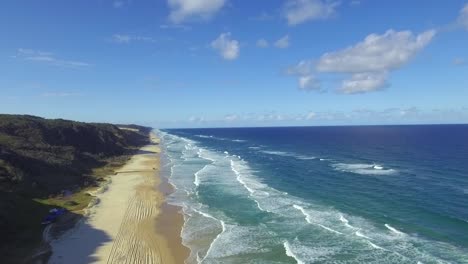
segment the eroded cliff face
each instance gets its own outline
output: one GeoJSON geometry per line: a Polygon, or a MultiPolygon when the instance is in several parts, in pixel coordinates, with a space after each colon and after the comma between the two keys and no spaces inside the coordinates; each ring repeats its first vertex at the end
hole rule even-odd
{"type": "MultiPolygon", "coordinates": [[[[129,153],[149,142],[148,134],[151,129],[146,127],[131,125],[119,125],[95,123],[87,123],[58,119],[46,119],[34,116],[14,115],[0,115],[0,236],[4,237],[3,241],[15,241],[21,234],[20,229],[27,228],[20,223],[28,222],[23,219],[28,216],[36,221],[48,208],[32,200],[36,198],[45,198],[49,196],[59,194],[65,190],[72,191],[94,184],[100,180],[93,175],[93,170],[103,166],[110,160],[129,153]]],[[[0,241],[0,250],[3,245],[0,241]]]]}

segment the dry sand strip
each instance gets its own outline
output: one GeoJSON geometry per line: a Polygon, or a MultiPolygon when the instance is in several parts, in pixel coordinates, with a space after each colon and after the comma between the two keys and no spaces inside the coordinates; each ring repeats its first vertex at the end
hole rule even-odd
{"type": "Polygon", "coordinates": [[[187,249],[180,244],[180,230],[182,223],[182,216],[175,211],[169,216],[164,214],[164,218],[173,217],[172,225],[179,225],[179,228],[170,227],[165,230],[156,230],[165,227],[156,223],[164,201],[163,193],[156,188],[161,184],[161,179],[157,173],[159,169],[159,151],[158,140],[153,134],[151,138],[154,143],[145,147],[137,154],[111,178],[112,181],[105,192],[95,194],[99,202],[89,209],[89,214],[74,228],[58,239],[51,242],[53,253],[48,263],[66,264],[81,263],[160,263],[168,264],[175,263],[182,263],[187,253],[187,249]],[[173,230],[169,235],[167,230],[173,230]]]}

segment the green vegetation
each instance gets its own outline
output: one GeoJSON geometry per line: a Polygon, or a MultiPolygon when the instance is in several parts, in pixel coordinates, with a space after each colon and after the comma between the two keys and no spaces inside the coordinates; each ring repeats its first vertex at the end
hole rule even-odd
{"type": "Polygon", "coordinates": [[[133,125],[92,124],[59,119],[53,120],[31,116],[9,115],[0,115],[0,235],[2,239],[0,243],[0,252],[6,261],[19,262],[19,256],[25,256],[40,244],[43,227],[40,222],[50,209],[56,207],[62,207],[72,211],[80,210],[86,207],[93,198],[87,193],[105,180],[105,176],[113,174],[115,169],[123,164],[136,149],[148,143],[149,128],[133,125]]]}

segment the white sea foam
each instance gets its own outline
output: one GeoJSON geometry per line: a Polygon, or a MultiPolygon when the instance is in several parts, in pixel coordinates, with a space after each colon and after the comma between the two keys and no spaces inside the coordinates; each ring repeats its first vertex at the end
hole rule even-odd
{"type": "Polygon", "coordinates": [[[312,224],[311,216],[310,215],[306,213],[304,208],[298,205],[294,204],[293,207],[298,210],[302,212],[302,213],[305,217],[305,220],[310,224],[312,224]]]}
{"type": "Polygon", "coordinates": [[[385,224],[385,227],[394,233],[399,235],[403,235],[406,234],[402,232],[387,224],[385,224]]]}
{"type": "Polygon", "coordinates": [[[301,206],[294,204],[293,203],[293,207],[298,210],[305,216],[305,220],[310,224],[314,224],[319,226],[328,231],[332,232],[336,234],[344,234],[340,232],[328,227],[324,225],[319,223],[315,223],[312,219],[312,216],[301,206]]]}
{"type": "Polygon", "coordinates": [[[366,175],[387,175],[394,174],[397,170],[384,168],[382,165],[373,164],[355,163],[335,163],[330,165],[337,170],[342,171],[349,172],[357,174],[366,175]]]}
{"type": "Polygon", "coordinates": [[[209,135],[210,136],[206,135],[195,135],[196,137],[203,138],[213,138],[213,136],[209,135]]]}
{"type": "Polygon", "coordinates": [[[342,234],[340,235],[344,234],[340,232],[328,227],[321,224],[317,224],[319,223],[316,224],[323,228],[329,231],[337,234],[342,234]]]}
{"type": "Polygon", "coordinates": [[[222,230],[214,239],[211,243],[204,257],[200,260],[199,259],[198,252],[197,255],[197,262],[201,264],[209,255],[212,250],[212,249],[216,242],[220,237],[226,230],[226,227],[224,221],[218,219],[207,213],[205,213],[199,210],[192,208],[192,210],[205,217],[208,218],[218,221],[221,225],[222,226],[222,230]]]}
{"type": "MultiPolygon", "coordinates": [[[[261,191],[261,192],[255,190],[254,187],[250,187],[242,176],[242,173],[238,170],[240,170],[239,165],[236,166],[236,164],[234,160],[230,160],[231,169],[236,175],[236,179],[249,193],[249,195],[252,199],[257,205],[258,208],[262,211],[269,211],[265,209],[260,205],[259,201],[254,198],[256,192],[267,196],[270,195],[266,192],[261,191]]],[[[257,183],[257,187],[260,187],[259,183],[258,185],[257,183]]]]}
{"type": "Polygon", "coordinates": [[[355,234],[356,236],[371,240],[371,238],[365,235],[358,231],[356,231],[355,234]]]}
{"type": "Polygon", "coordinates": [[[354,228],[353,226],[349,224],[349,220],[344,217],[343,214],[340,214],[340,220],[343,224],[349,228],[354,228]]]}
{"type": "Polygon", "coordinates": [[[303,160],[310,160],[317,159],[316,157],[312,156],[307,156],[299,155],[294,156],[298,159],[303,160]]]}
{"type": "Polygon", "coordinates": [[[198,187],[200,183],[200,180],[198,174],[200,171],[198,171],[193,175],[195,176],[194,181],[194,185],[196,185],[198,187]]]}
{"type": "Polygon", "coordinates": [[[382,249],[383,251],[383,248],[379,246],[378,246],[373,243],[369,241],[368,242],[373,248],[378,249],[382,249]]]}
{"type": "Polygon", "coordinates": [[[251,146],[247,148],[251,149],[259,149],[262,147],[254,146],[251,146]]]}
{"type": "Polygon", "coordinates": [[[297,263],[298,264],[302,264],[306,263],[299,259],[299,257],[292,251],[291,246],[288,241],[286,241],[282,244],[284,245],[286,255],[290,257],[294,258],[297,263]]]}
{"type": "Polygon", "coordinates": [[[207,151],[205,149],[201,148],[199,148],[198,153],[197,153],[200,158],[214,162],[216,161],[215,159],[209,156],[207,151]]]}
{"type": "Polygon", "coordinates": [[[295,159],[304,160],[311,160],[316,159],[316,157],[312,156],[303,155],[289,152],[279,151],[263,150],[259,152],[261,152],[267,154],[279,156],[297,158],[295,159]]]}
{"type": "Polygon", "coordinates": [[[261,152],[267,154],[273,155],[284,156],[291,156],[291,154],[287,152],[277,151],[263,150],[259,152],[261,152]]]}
{"type": "Polygon", "coordinates": [[[238,182],[242,184],[248,191],[251,194],[255,193],[254,192],[254,190],[249,187],[243,180],[239,171],[235,168],[235,164],[233,160],[230,161],[231,166],[231,170],[236,174],[236,178],[238,182]]]}

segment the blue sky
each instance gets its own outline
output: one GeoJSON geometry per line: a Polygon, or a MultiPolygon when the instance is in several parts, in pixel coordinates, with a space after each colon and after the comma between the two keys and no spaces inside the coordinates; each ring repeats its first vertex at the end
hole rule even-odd
{"type": "Polygon", "coordinates": [[[38,115],[51,118],[143,124],[160,127],[267,126],[301,125],[409,124],[418,123],[468,123],[468,4],[467,0],[437,1],[395,1],[345,0],[338,1],[316,0],[264,0],[250,1],[228,0],[121,0],[47,1],[3,0],[0,12],[0,72],[0,112],[38,115]]]}

